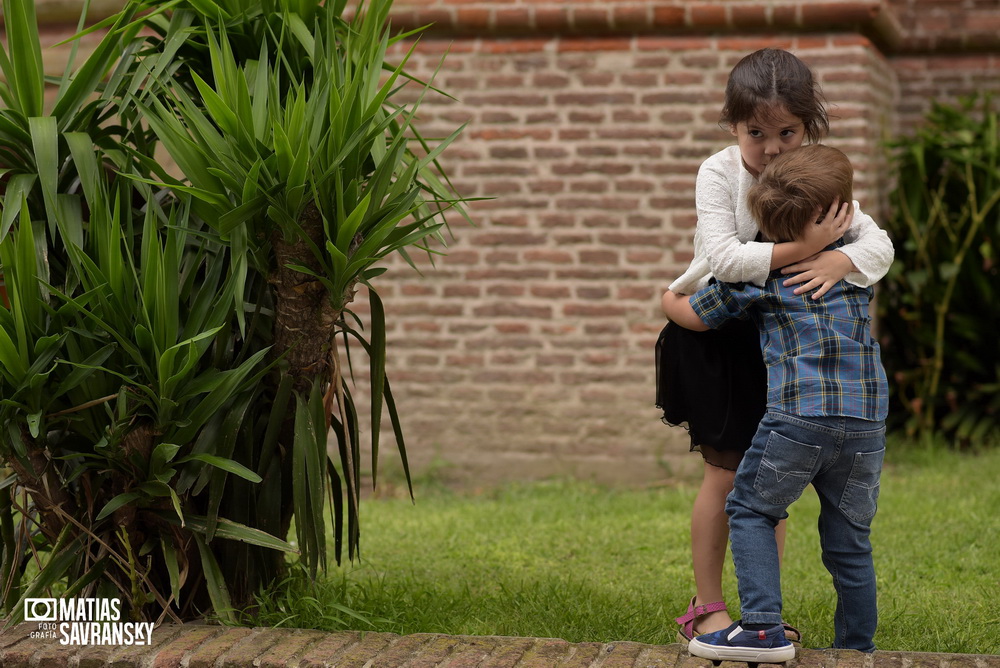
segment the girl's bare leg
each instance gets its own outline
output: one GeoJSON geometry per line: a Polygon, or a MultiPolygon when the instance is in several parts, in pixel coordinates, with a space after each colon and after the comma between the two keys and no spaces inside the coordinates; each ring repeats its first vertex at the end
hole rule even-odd
{"type": "MultiPolygon", "coordinates": [[[[692,557],[696,588],[696,606],[724,600],[722,585],[722,576],[729,536],[728,518],[725,512],[726,497],[733,488],[735,472],[705,462],[703,480],[693,507],[691,527],[692,557]]],[[[696,632],[702,634],[725,628],[733,621],[728,611],[719,611],[697,618],[694,628],[696,632]]],[[[785,537],[785,522],[781,521],[776,529],[776,537],[780,562],[783,556],[785,537]]]]}
{"type": "MultiPolygon", "coordinates": [[[[694,503],[691,524],[692,559],[696,586],[696,606],[724,600],[722,588],[722,575],[729,535],[728,518],[725,512],[725,498],[732,489],[735,472],[705,462],[702,483],[694,503]]],[[[696,633],[707,633],[727,627],[733,622],[728,612],[718,611],[696,619],[694,629],[696,633]]]]}

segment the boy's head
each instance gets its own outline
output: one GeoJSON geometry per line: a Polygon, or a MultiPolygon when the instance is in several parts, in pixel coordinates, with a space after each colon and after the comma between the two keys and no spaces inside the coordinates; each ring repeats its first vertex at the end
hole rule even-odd
{"type": "Polygon", "coordinates": [[[806,225],[817,223],[823,217],[834,202],[852,202],[853,168],[847,156],[837,149],[816,143],[781,153],[772,160],[763,171],[758,182],[748,191],[748,207],[764,236],[772,242],[791,241],[801,237],[806,225]]]}

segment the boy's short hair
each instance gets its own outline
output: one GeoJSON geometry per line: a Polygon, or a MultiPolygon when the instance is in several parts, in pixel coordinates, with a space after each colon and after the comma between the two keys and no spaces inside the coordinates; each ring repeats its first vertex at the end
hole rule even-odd
{"type": "Polygon", "coordinates": [[[764,169],[758,182],[748,190],[748,207],[761,232],[769,241],[778,242],[791,241],[799,238],[807,225],[817,222],[817,208],[821,219],[834,202],[851,202],[853,198],[853,168],[847,156],[839,150],[825,145],[813,144],[780,153],[764,169]]]}

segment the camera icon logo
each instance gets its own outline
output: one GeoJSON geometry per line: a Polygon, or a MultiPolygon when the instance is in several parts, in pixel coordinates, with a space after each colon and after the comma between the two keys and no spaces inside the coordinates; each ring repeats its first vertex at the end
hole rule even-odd
{"type": "Polygon", "coordinates": [[[24,602],[24,621],[29,622],[49,622],[58,620],[58,612],[57,599],[53,598],[26,598],[24,602]]]}

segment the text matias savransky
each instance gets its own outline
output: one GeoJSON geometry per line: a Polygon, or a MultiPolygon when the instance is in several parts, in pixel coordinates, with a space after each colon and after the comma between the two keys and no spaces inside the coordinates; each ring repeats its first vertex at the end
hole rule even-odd
{"type": "Polygon", "coordinates": [[[150,622],[121,622],[121,600],[116,598],[69,598],[65,599],[45,598],[27,598],[24,603],[25,622],[38,622],[38,630],[30,633],[31,638],[43,638],[58,639],[61,645],[150,645],[154,624],[150,622]]]}

